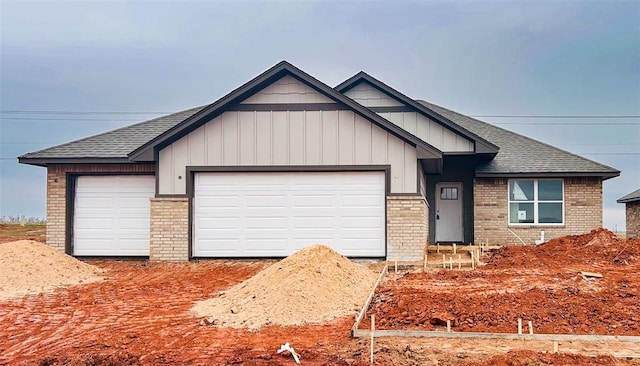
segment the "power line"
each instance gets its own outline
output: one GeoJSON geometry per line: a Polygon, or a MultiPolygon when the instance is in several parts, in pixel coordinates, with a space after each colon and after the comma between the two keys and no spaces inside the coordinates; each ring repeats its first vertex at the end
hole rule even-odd
{"type": "Polygon", "coordinates": [[[158,111],[154,112],[134,111],[130,112],[120,111],[74,111],[52,110],[0,110],[0,113],[11,114],[48,114],[55,115],[53,114],[74,115],[109,115],[146,114],[168,114],[173,112],[162,112],[158,111]]]}
{"type": "Polygon", "coordinates": [[[539,125],[562,126],[640,126],[640,122],[578,122],[574,123],[564,122],[494,122],[491,124],[500,125],[539,125]]]}
{"type": "Polygon", "coordinates": [[[123,122],[136,122],[136,121],[129,119],[93,118],[45,118],[23,117],[0,117],[0,120],[18,120],[41,121],[77,121],[81,122],[98,121],[123,122]]]}

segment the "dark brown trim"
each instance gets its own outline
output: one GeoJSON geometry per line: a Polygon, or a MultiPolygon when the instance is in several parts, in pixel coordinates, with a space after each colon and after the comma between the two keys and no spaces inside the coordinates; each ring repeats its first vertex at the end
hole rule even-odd
{"type": "Polygon", "coordinates": [[[344,105],[355,113],[367,119],[395,136],[412,145],[431,152],[436,157],[440,157],[443,153],[438,149],[428,144],[405,130],[385,119],[363,106],[289,63],[282,61],[212,104],[204,108],[152,140],[144,144],[128,155],[131,161],[135,161],[145,156],[150,150],[161,149],[187,134],[226,111],[273,82],[286,75],[294,77],[320,93],[337,102],[344,105]]]}
{"type": "Polygon", "coordinates": [[[413,108],[409,106],[404,105],[402,106],[393,106],[371,107],[367,107],[371,110],[377,113],[384,113],[405,112],[416,112],[415,108],[413,108]]]}
{"type": "MultiPolygon", "coordinates": [[[[387,230],[387,206],[386,197],[394,195],[390,193],[390,187],[391,165],[344,165],[322,166],[313,165],[307,166],[293,165],[295,166],[186,166],[186,194],[188,198],[188,256],[189,260],[199,259],[205,257],[193,257],[193,212],[195,173],[223,173],[236,172],[240,173],[255,172],[290,173],[301,172],[317,173],[326,172],[343,172],[366,171],[383,171],[385,175],[384,227],[385,259],[388,253],[387,230]]],[[[422,196],[418,194],[397,194],[408,196],[413,195],[422,196]]]]}
{"type": "MultiPolygon", "coordinates": [[[[74,256],[73,251],[73,239],[74,229],[73,231],[75,202],[76,194],[77,178],[81,176],[120,176],[124,175],[128,176],[135,175],[142,175],[147,176],[152,175],[156,175],[155,172],[77,172],[66,172],[66,197],[65,202],[66,206],[65,221],[65,253],[74,256]]],[[[98,256],[95,258],[107,258],[98,256]]]]}
{"type": "Polygon", "coordinates": [[[134,162],[130,161],[127,157],[117,158],[86,158],[81,157],[73,158],[35,158],[19,157],[18,160],[19,163],[24,164],[40,166],[46,166],[49,164],[88,164],[92,163],[107,164],[138,164],[138,162],[134,162]]]}
{"type": "Polygon", "coordinates": [[[73,255],[73,229],[75,205],[76,184],[77,178],[76,174],[67,172],[65,175],[66,185],[65,208],[66,209],[65,216],[65,253],[69,255],[73,255]]]}
{"type": "Polygon", "coordinates": [[[281,104],[272,103],[268,104],[237,104],[228,108],[226,111],[322,111],[345,110],[349,110],[349,108],[343,104],[339,103],[291,103],[281,104]]]}
{"type": "Polygon", "coordinates": [[[496,153],[500,150],[498,146],[479,136],[466,129],[445,117],[437,113],[426,106],[394,89],[364,72],[360,72],[338,85],[334,89],[343,94],[355,86],[359,83],[364,81],[378,90],[392,97],[401,103],[414,108],[418,112],[439,123],[443,126],[475,142],[475,148],[477,153],[496,153]]]}

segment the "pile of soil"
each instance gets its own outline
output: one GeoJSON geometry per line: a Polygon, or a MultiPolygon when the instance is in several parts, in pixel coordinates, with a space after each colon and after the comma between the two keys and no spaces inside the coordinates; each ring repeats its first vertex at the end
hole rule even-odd
{"type": "Polygon", "coordinates": [[[495,268],[514,267],[555,267],[565,265],[578,265],[609,264],[626,265],[638,262],[640,258],[640,239],[620,240],[609,230],[601,228],[582,235],[568,236],[553,239],[538,246],[512,246],[504,247],[495,252],[487,262],[487,266],[495,268]]]}
{"type": "Polygon", "coordinates": [[[519,351],[512,351],[494,356],[487,360],[482,362],[465,362],[461,365],[468,366],[528,366],[535,365],[539,366],[548,365],[586,366],[619,365],[631,365],[635,363],[621,359],[617,359],[611,356],[599,356],[591,357],[583,355],[564,353],[546,353],[524,350],[519,351]]]}
{"type": "Polygon", "coordinates": [[[325,322],[335,318],[356,313],[367,297],[377,277],[375,273],[363,266],[356,264],[324,245],[314,245],[303,249],[287,258],[268,267],[247,280],[232,287],[213,298],[198,302],[191,310],[199,317],[206,317],[210,323],[224,327],[258,329],[265,325],[295,326],[304,324],[325,322]]]}
{"type": "Polygon", "coordinates": [[[39,242],[28,240],[22,240],[0,244],[0,268],[2,268],[2,276],[0,276],[0,300],[18,298],[27,295],[52,291],[58,288],[63,287],[94,282],[103,280],[101,269],[82,262],[78,260],[39,242]]]}

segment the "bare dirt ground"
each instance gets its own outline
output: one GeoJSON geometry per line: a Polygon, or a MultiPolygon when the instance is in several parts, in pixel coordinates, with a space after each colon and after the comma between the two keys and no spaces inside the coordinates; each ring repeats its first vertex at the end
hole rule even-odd
{"type": "MultiPolygon", "coordinates": [[[[0,365],[235,365],[293,365],[295,361],[288,355],[277,355],[276,350],[285,342],[290,342],[301,355],[302,365],[368,365],[368,340],[350,338],[349,332],[354,320],[352,316],[337,319],[324,324],[286,327],[266,326],[254,332],[243,329],[204,325],[188,310],[198,301],[212,297],[220,292],[251,277],[275,261],[207,261],[187,263],[152,263],[141,261],[101,261],[88,261],[105,271],[106,281],[61,289],[53,293],[35,295],[0,302],[0,365]]],[[[559,354],[551,354],[552,342],[527,341],[381,338],[377,340],[375,357],[377,365],[618,365],[639,364],[633,361],[611,358],[611,354],[640,354],[636,345],[619,342],[561,342],[559,354]]],[[[425,307],[439,306],[437,301],[425,307]]],[[[609,274],[602,269],[605,281],[609,274]]],[[[431,291],[426,284],[422,284],[427,292],[431,291]]]]}
{"type": "Polygon", "coordinates": [[[42,224],[27,224],[23,227],[18,224],[8,223],[0,223],[0,243],[22,240],[32,240],[44,243],[46,240],[46,226],[42,224]]]}

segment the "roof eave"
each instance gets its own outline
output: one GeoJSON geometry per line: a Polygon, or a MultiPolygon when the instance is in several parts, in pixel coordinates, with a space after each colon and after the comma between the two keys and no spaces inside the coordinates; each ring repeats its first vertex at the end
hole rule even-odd
{"type": "Polygon", "coordinates": [[[524,178],[544,178],[581,177],[600,177],[604,180],[616,177],[620,175],[620,171],[609,171],[607,172],[604,171],[600,172],[476,172],[476,177],[497,178],[517,178],[515,177],[524,178]]]}
{"type": "Polygon", "coordinates": [[[18,162],[22,164],[38,166],[45,167],[51,164],[85,164],[92,163],[107,164],[111,163],[118,164],[127,163],[136,164],[125,157],[118,158],[118,157],[101,158],[99,157],[67,158],[42,158],[18,157],[18,162]]]}

